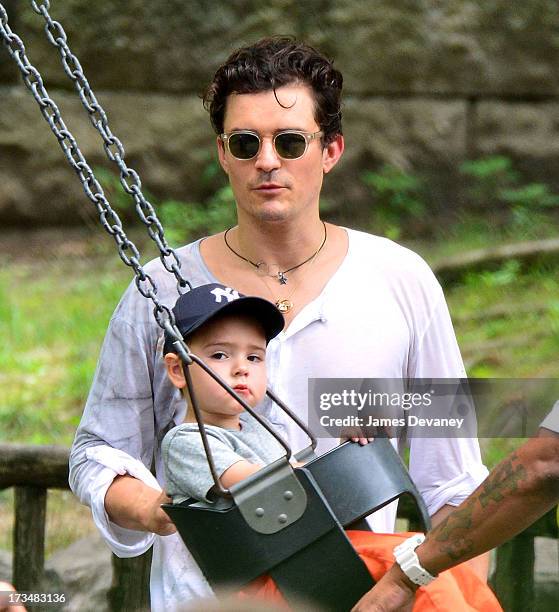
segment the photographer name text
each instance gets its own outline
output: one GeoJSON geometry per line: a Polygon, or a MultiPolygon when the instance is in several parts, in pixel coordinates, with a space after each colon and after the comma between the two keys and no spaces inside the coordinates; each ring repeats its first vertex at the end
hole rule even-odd
{"type": "Polygon", "coordinates": [[[347,415],[343,417],[337,417],[329,415],[321,415],[319,421],[321,426],[326,427],[410,427],[420,427],[461,428],[464,422],[465,418],[435,418],[419,417],[415,415],[408,414],[403,417],[387,418],[380,418],[369,415],[365,417],[354,415],[347,415]]]}

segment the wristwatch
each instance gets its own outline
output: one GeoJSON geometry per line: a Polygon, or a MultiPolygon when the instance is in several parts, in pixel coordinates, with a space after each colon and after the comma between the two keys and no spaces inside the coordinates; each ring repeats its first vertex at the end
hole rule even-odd
{"type": "Polygon", "coordinates": [[[396,561],[402,570],[411,581],[416,584],[422,586],[426,586],[437,577],[432,575],[425,569],[421,566],[415,550],[425,539],[425,534],[416,534],[406,540],[401,544],[395,547],[393,552],[396,561]]]}

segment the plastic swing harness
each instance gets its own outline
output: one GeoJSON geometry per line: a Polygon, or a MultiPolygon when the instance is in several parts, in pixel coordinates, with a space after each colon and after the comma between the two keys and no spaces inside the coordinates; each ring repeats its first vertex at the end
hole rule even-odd
{"type": "MultiPolygon", "coordinates": [[[[187,367],[185,371],[195,413],[211,473],[221,498],[213,507],[192,500],[176,505],[168,504],[163,506],[176,525],[182,538],[212,585],[231,584],[243,585],[264,574],[270,574],[286,598],[311,602],[326,610],[348,610],[375,583],[345,534],[344,527],[363,525],[363,518],[406,493],[414,498],[425,530],[430,527],[430,520],[424,503],[399,456],[387,438],[382,436],[364,447],[347,442],[318,457],[314,453],[316,440],[303,422],[268,389],[269,397],[308,434],[311,445],[296,455],[296,460],[308,460],[303,467],[293,468],[289,462],[291,450],[287,442],[216,374],[189,350],[176,327],[172,311],[158,300],[156,284],[141,266],[139,250],[125,233],[120,218],[111,206],[101,186],[63,120],[58,106],[49,96],[39,72],[28,60],[23,42],[10,28],[5,7],[0,2],[0,35],[71,166],[79,177],[86,195],[97,208],[101,225],[114,238],[122,261],[133,270],[138,291],[154,304],[154,318],[160,327],[174,338],[174,347],[186,366],[196,362],[274,436],[286,451],[286,455],[226,491],[219,481],[187,367]]],[[[110,129],[106,113],[91,89],[78,59],[71,51],[64,28],[49,15],[50,1],[31,1],[32,9],[44,18],[46,34],[51,44],[59,50],[64,71],[73,82],[92,124],[101,136],[107,158],[118,167],[122,187],[134,200],[136,212],[158,248],[163,266],[176,277],[178,293],[193,288],[181,273],[179,257],[166,241],[164,231],[153,207],[143,194],[138,173],[126,164],[124,146],[110,129]]]]}

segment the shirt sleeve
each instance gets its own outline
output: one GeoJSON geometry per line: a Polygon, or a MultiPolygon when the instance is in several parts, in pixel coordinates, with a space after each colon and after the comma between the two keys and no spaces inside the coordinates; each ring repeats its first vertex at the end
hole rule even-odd
{"type": "Polygon", "coordinates": [[[161,439],[172,418],[174,388],[165,380],[163,365],[157,370],[156,361],[162,357],[155,352],[158,339],[157,328],[148,302],[136,294],[135,286],[131,286],[124,295],[112,318],[103,344],[94,379],[82,418],[71,449],[69,482],[72,490],[82,502],[92,508],[94,522],[118,556],[133,556],[143,553],[153,542],[152,534],[124,529],[110,523],[104,508],[104,499],[108,488],[117,474],[129,473],[148,474],[153,461],[156,442],[161,439]],[[99,461],[99,453],[94,449],[101,446],[119,451],[121,455],[111,455],[116,462],[99,461]],[[139,470],[140,464],[145,471],[139,470]]]}
{"type": "Polygon", "coordinates": [[[546,417],[543,421],[540,426],[541,427],[551,430],[551,431],[559,433],[559,401],[557,401],[551,411],[546,417]]]}
{"type": "Polygon", "coordinates": [[[142,463],[123,452],[105,445],[99,445],[86,449],[86,455],[89,462],[89,470],[92,477],[89,483],[88,494],[94,522],[110,548],[117,556],[125,558],[143,554],[154,542],[155,534],[123,528],[110,521],[104,505],[104,501],[107,490],[114,478],[118,475],[128,474],[140,480],[159,492],[161,488],[153,475],[142,463]]]}
{"type": "MultiPolygon", "coordinates": [[[[169,432],[164,440],[162,449],[166,475],[167,491],[174,503],[179,503],[189,498],[194,498],[200,501],[211,502],[211,497],[207,495],[215,484],[210,469],[199,430],[182,427],[177,427],[169,432]]],[[[206,427],[206,432],[217,474],[219,477],[230,467],[237,462],[247,460],[234,450],[229,441],[220,435],[219,431],[210,427],[206,427]]]]}
{"type": "MultiPolygon", "coordinates": [[[[478,440],[474,437],[455,438],[414,437],[410,438],[410,474],[424,499],[431,516],[445,505],[457,506],[468,497],[487,476],[488,471],[482,462],[478,440]]],[[[439,288],[440,293],[423,334],[419,336],[412,356],[410,378],[450,378],[456,380],[466,377],[464,367],[445,300],[439,288]]]]}

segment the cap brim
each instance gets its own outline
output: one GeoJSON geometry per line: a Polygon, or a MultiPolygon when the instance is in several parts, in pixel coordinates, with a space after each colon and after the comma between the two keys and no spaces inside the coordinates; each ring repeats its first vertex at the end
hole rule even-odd
{"type": "Polygon", "coordinates": [[[273,303],[265,299],[253,296],[245,296],[226,303],[218,310],[211,313],[206,317],[198,320],[191,328],[184,332],[185,336],[191,334],[203,325],[214,318],[226,314],[239,314],[248,316],[258,321],[263,327],[267,343],[281,332],[285,325],[285,320],[282,314],[273,303]]]}

